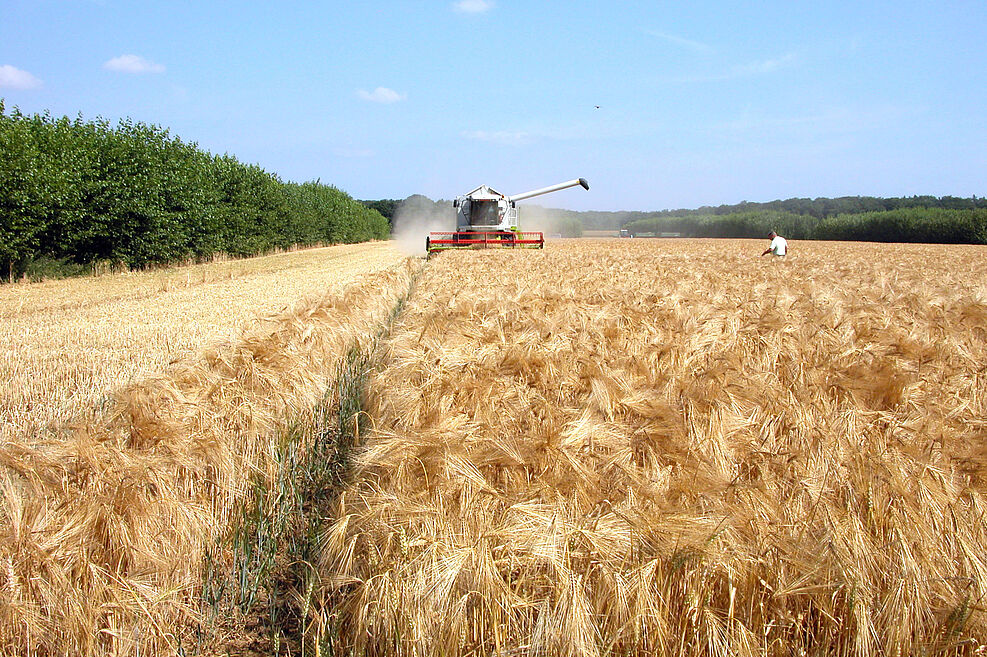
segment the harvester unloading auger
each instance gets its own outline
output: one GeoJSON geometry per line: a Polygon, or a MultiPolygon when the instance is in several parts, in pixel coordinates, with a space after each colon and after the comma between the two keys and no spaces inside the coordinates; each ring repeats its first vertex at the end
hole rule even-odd
{"type": "Polygon", "coordinates": [[[441,250],[475,248],[544,248],[544,236],[543,232],[521,232],[515,202],[579,185],[588,190],[590,185],[583,177],[547,187],[511,196],[506,196],[485,185],[480,186],[470,192],[455,199],[453,204],[457,211],[457,230],[449,232],[431,232],[426,239],[426,250],[428,255],[441,250]]]}

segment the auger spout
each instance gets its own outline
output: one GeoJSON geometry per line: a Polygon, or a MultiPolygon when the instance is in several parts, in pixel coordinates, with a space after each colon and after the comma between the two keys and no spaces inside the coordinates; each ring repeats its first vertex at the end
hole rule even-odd
{"type": "Polygon", "coordinates": [[[514,195],[507,197],[509,201],[514,202],[527,199],[532,197],[550,193],[578,185],[583,187],[584,189],[589,190],[589,185],[585,178],[579,178],[547,187],[514,195]]]}

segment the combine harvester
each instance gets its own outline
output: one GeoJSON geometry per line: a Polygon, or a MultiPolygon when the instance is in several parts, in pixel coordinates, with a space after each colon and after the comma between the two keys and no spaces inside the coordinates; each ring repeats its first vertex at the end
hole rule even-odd
{"type": "Polygon", "coordinates": [[[457,211],[457,230],[453,232],[431,232],[426,239],[426,250],[429,255],[442,250],[477,248],[544,248],[544,236],[543,232],[520,232],[516,202],[578,185],[588,190],[589,184],[583,177],[547,187],[507,197],[485,185],[480,186],[470,192],[455,199],[453,204],[457,211]]]}

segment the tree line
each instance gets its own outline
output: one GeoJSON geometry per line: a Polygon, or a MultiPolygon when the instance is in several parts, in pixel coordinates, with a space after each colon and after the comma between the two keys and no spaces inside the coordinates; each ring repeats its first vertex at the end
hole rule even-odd
{"type": "Polygon", "coordinates": [[[559,224],[579,222],[584,230],[625,230],[636,236],[673,235],[687,237],[762,238],[771,230],[793,239],[809,239],[859,241],[987,244],[987,199],[975,196],[970,198],[921,196],[899,198],[853,197],[778,200],[765,203],[743,202],[739,204],[661,211],[621,211],[615,212],[545,209],[559,224]]]}
{"type": "Polygon", "coordinates": [[[581,212],[561,211],[580,218],[585,229],[610,230],[623,229],[638,236],[675,235],[690,237],[764,238],[770,229],[793,239],[806,239],[893,242],[958,243],[987,244],[987,199],[975,196],[970,198],[923,196],[889,198],[854,196],[833,198],[795,198],[761,203],[743,202],[739,204],[647,212],[581,212]]]}
{"type": "Polygon", "coordinates": [[[987,244],[987,208],[953,209],[938,207],[906,207],[898,209],[836,214],[819,218],[812,215],[770,210],[755,210],[717,215],[710,214],[666,215],[639,219],[625,223],[622,228],[637,236],[656,236],[672,234],[688,237],[764,238],[771,229],[791,239],[812,240],[987,244]]]}
{"type": "Polygon", "coordinates": [[[231,155],[212,155],[156,126],[125,120],[113,127],[105,120],[54,118],[49,113],[26,115],[15,109],[7,112],[0,98],[0,278],[12,279],[26,274],[41,261],[84,267],[103,261],[137,268],[192,259],[205,259],[219,253],[240,257],[301,245],[345,243],[388,238],[388,220],[336,188],[316,181],[299,184],[284,181],[256,165],[243,164],[231,155]]]}
{"type": "Polygon", "coordinates": [[[614,230],[636,221],[666,218],[695,217],[716,217],[728,215],[802,216],[819,220],[842,215],[854,215],[878,212],[917,209],[971,210],[987,208],[987,198],[979,197],[963,198],[951,196],[939,197],[925,195],[919,196],[886,198],[866,196],[852,196],[832,198],[793,198],[760,203],[744,201],[740,203],[715,206],[704,206],[693,209],[681,209],[654,211],[588,211],[576,213],[581,217],[584,228],[590,230],[614,230]]]}

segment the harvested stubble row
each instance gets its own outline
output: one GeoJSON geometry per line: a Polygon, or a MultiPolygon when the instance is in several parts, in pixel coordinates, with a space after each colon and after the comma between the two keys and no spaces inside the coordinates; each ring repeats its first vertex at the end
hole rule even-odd
{"type": "Polygon", "coordinates": [[[367,346],[409,285],[416,265],[408,260],[386,270],[363,276],[342,290],[307,299],[250,325],[237,341],[177,363],[160,375],[117,390],[106,414],[68,434],[35,444],[0,443],[0,650],[5,654],[164,654],[172,652],[197,611],[204,553],[239,511],[251,481],[273,467],[280,436],[290,424],[303,422],[322,400],[348,350],[367,346]]]}
{"type": "Polygon", "coordinates": [[[562,242],[542,253],[454,252],[434,259],[388,340],[368,394],[377,432],[360,458],[360,476],[339,502],[338,518],[324,536],[323,570],[342,647],[363,654],[755,655],[972,653],[987,640],[987,527],[984,502],[987,399],[987,249],[958,247],[799,243],[787,261],[757,259],[762,244],[753,241],[562,242]]]}
{"type": "Polygon", "coordinates": [[[305,296],[339,290],[359,275],[396,265],[403,256],[387,243],[367,243],[312,249],[243,260],[232,260],[159,270],[0,286],[0,442],[30,440],[66,422],[93,418],[107,401],[106,390],[133,382],[162,371],[170,362],[196,354],[209,346],[235,340],[245,326],[258,317],[278,314],[305,296]]]}

